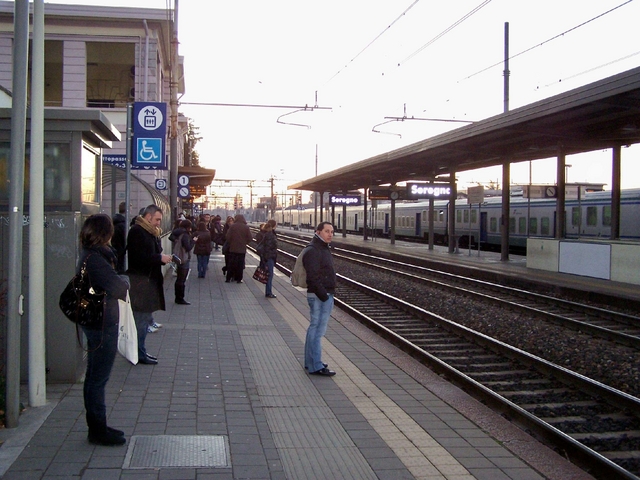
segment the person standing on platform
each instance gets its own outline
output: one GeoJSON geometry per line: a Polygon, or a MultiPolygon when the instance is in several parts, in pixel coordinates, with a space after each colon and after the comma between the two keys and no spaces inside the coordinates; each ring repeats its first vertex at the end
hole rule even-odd
{"type": "Polygon", "coordinates": [[[336,275],[329,246],[334,234],[333,225],[329,222],[321,222],[316,228],[315,234],[309,245],[313,248],[308,248],[302,259],[306,273],[307,291],[307,299],[310,310],[310,324],[306,333],[305,348],[305,368],[311,374],[327,376],[332,376],[337,373],[329,369],[327,364],[322,361],[322,338],[325,334],[334,303],[334,297],[336,285],[336,275]]]}
{"type": "Polygon", "coordinates": [[[118,298],[124,300],[129,287],[125,277],[117,274],[115,268],[117,259],[113,250],[109,244],[114,230],[111,218],[104,214],[97,214],[86,218],[79,235],[82,249],[77,268],[77,274],[86,262],[86,270],[91,286],[101,292],[107,292],[102,325],[96,328],[82,327],[87,343],[87,361],[83,392],[88,430],[88,441],[93,444],[109,446],[122,445],[126,443],[124,432],[107,426],[105,398],[105,389],[115,360],[117,349],[119,314],[118,298]]]}
{"type": "Polygon", "coordinates": [[[194,243],[191,235],[192,223],[190,220],[180,220],[178,228],[174,229],[168,239],[173,242],[173,256],[179,258],[180,262],[177,266],[177,276],[174,287],[175,293],[175,303],[181,305],[191,305],[185,298],[186,283],[190,269],[191,250],[193,249],[194,243]]]}
{"type": "Polygon", "coordinates": [[[275,229],[277,224],[274,219],[270,219],[264,226],[263,233],[261,240],[262,247],[261,250],[261,264],[263,263],[268,272],[268,277],[267,282],[265,285],[265,297],[270,298],[276,298],[272,291],[272,286],[274,274],[274,269],[277,257],[278,244],[275,229]]]}
{"type": "Polygon", "coordinates": [[[194,254],[196,255],[197,259],[198,278],[205,278],[208,267],[209,260],[212,248],[211,234],[207,228],[207,224],[203,221],[198,223],[197,230],[194,235],[195,244],[194,249],[194,254]]]}
{"type": "Polygon", "coordinates": [[[125,213],[126,213],[126,202],[121,202],[119,205],[118,213],[113,216],[114,233],[110,243],[116,251],[117,259],[116,272],[120,274],[124,273],[125,269],[126,239],[127,233],[125,213]]]}
{"type": "Polygon", "coordinates": [[[225,245],[228,231],[231,226],[234,222],[234,218],[232,216],[228,216],[223,227],[223,230],[221,238],[222,244],[223,245],[222,252],[224,256],[225,261],[225,265],[222,269],[224,275],[226,275],[228,268],[229,261],[228,250],[228,245],[229,244],[225,245]]]}
{"type": "Polygon", "coordinates": [[[226,273],[226,283],[229,283],[232,279],[238,283],[243,283],[243,271],[245,267],[245,258],[247,246],[253,239],[250,229],[246,222],[245,218],[241,213],[235,216],[233,224],[228,229],[225,242],[228,242],[229,251],[228,252],[228,263],[226,273]]]}
{"type": "Polygon", "coordinates": [[[165,310],[162,266],[171,262],[171,256],[162,253],[162,247],[160,242],[162,214],[162,210],[157,205],[151,204],[144,209],[140,215],[135,218],[135,223],[131,228],[127,237],[128,265],[127,273],[130,279],[131,287],[130,292],[132,308],[137,328],[139,363],[156,365],[157,358],[147,353],[145,343],[149,325],[153,322],[153,312],[159,310],[165,310]]]}

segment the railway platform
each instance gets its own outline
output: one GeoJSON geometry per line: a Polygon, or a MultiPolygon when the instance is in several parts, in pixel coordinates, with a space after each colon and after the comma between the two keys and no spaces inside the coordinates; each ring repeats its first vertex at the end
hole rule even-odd
{"type": "MultiPolygon", "coordinates": [[[[377,252],[390,257],[415,257],[430,262],[447,266],[452,272],[472,271],[476,277],[492,281],[508,279],[513,286],[525,288],[531,285],[536,284],[560,291],[583,292],[585,299],[597,301],[599,296],[622,299],[631,301],[640,308],[640,288],[636,285],[577,275],[539,270],[527,267],[526,256],[510,254],[508,262],[502,261],[500,252],[484,251],[478,253],[477,249],[459,248],[455,253],[449,253],[446,246],[435,245],[433,250],[428,250],[428,244],[398,240],[392,245],[388,238],[378,238],[363,240],[362,236],[348,234],[344,236],[338,231],[332,242],[335,246],[348,245],[362,252],[377,252]]],[[[314,235],[310,230],[295,230],[279,226],[277,231],[308,237],[314,235]]]]}
{"type": "Polygon", "coordinates": [[[248,253],[244,284],[225,283],[221,271],[223,256],[214,251],[205,280],[192,276],[187,283],[189,306],[173,304],[173,275],[166,276],[167,311],[155,313],[155,320],[164,326],[147,337],[147,349],[159,358],[159,365],[132,365],[121,357],[117,358],[106,390],[109,425],[124,430],[128,443],[121,447],[97,447],[87,443],[81,384],[48,386],[46,407],[25,408],[18,428],[0,431],[0,476],[7,480],[67,478],[96,479],[138,478],[153,479],[398,479],[584,480],[592,477],[383,340],[336,307],[324,343],[325,360],[338,374],[333,377],[310,376],[304,371],[301,357],[307,324],[306,293],[291,286],[287,277],[278,272],[274,284],[275,299],[264,298],[264,287],[251,278],[257,259],[248,253]]]}

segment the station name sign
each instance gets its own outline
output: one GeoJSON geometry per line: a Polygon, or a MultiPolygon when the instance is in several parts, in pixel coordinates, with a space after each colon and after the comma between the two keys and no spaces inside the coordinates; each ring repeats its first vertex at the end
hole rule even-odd
{"type": "Polygon", "coordinates": [[[355,205],[356,206],[361,205],[361,199],[360,195],[349,195],[335,194],[331,194],[329,198],[329,205],[342,205],[351,206],[355,205]]]}
{"type": "Polygon", "coordinates": [[[423,199],[440,198],[442,197],[447,198],[451,196],[451,186],[448,184],[407,184],[407,196],[411,199],[423,199]]]}

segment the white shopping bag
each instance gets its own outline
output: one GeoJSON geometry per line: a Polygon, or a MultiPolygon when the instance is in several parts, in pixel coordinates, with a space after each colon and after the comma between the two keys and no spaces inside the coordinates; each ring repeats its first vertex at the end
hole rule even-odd
{"type": "Polygon", "coordinates": [[[134,319],[130,301],[129,292],[127,291],[126,300],[118,300],[119,306],[118,352],[135,365],[138,363],[138,344],[136,324],[134,319]]]}

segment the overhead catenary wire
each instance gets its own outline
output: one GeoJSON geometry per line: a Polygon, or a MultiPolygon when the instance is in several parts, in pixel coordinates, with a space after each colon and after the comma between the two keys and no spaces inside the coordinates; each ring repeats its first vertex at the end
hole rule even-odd
{"type": "MultiPolygon", "coordinates": [[[[509,61],[542,46],[567,34],[596,20],[632,2],[634,0],[628,0],[623,3],[590,19],[579,24],[554,36],[540,43],[530,47],[516,54],[509,57],[509,61]]],[[[495,63],[460,80],[461,81],[467,80],[490,69],[503,64],[504,60],[495,63]]]]}
{"type": "Polygon", "coordinates": [[[384,34],[396,23],[401,19],[417,4],[419,0],[416,0],[407,8],[392,22],[381,32],[372,40],[346,64],[331,77],[327,81],[322,84],[320,88],[324,87],[342,72],[362,54],[369,48],[384,34]]]}
{"type": "Polygon", "coordinates": [[[486,0],[466,14],[461,18],[448,27],[443,31],[437,35],[424,45],[400,62],[398,64],[398,68],[404,64],[428,47],[434,43],[439,39],[451,31],[462,23],[476,13],[485,6],[491,2],[491,0],[486,0]]]}

